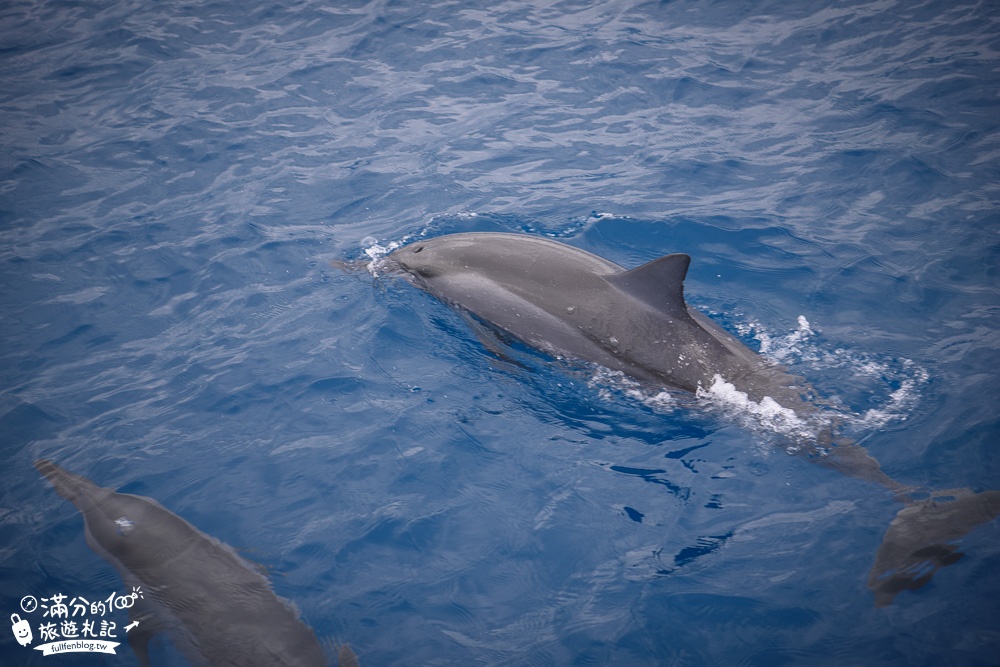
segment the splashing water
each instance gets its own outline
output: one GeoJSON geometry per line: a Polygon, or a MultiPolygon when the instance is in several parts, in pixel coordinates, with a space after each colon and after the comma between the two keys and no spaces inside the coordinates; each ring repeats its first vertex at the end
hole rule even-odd
{"type": "Polygon", "coordinates": [[[587,382],[589,388],[596,390],[602,400],[615,400],[617,392],[638,401],[660,413],[670,412],[677,407],[676,397],[668,391],[664,390],[654,393],[649,392],[641,383],[621,372],[597,366],[593,374],[587,382]]]}
{"type": "Polygon", "coordinates": [[[708,389],[699,387],[696,393],[697,397],[710,400],[741,417],[749,417],[752,425],[759,425],[770,431],[798,438],[815,438],[817,434],[815,429],[792,410],[777,403],[773,398],[766,396],[759,402],[751,400],[747,393],[741,391],[718,374],[714,374],[713,383],[708,389]]]}
{"type": "MultiPolygon", "coordinates": [[[[768,332],[756,321],[734,326],[740,336],[758,341],[761,356],[788,368],[792,373],[812,378],[822,375],[828,378],[822,382],[824,403],[831,406],[804,417],[770,397],[755,401],[720,375],[715,375],[711,386],[699,388],[695,396],[711,411],[720,411],[746,428],[795,440],[815,439],[820,432],[836,424],[862,430],[878,429],[894,421],[905,421],[919,401],[920,387],[928,381],[929,373],[909,359],[880,359],[873,355],[841,348],[823,350],[816,339],[817,333],[805,315],[798,315],[796,329],[786,334],[777,336],[768,332]],[[859,392],[865,400],[879,402],[880,406],[855,412],[846,406],[859,392]]],[[[612,399],[614,394],[624,394],[659,412],[668,412],[677,407],[676,397],[668,392],[653,393],[622,373],[599,369],[588,383],[606,399],[612,399]]]]}
{"type": "Polygon", "coordinates": [[[759,342],[761,354],[776,362],[783,363],[791,357],[802,356],[805,349],[802,345],[807,342],[814,333],[809,322],[803,314],[797,317],[798,329],[780,338],[775,338],[762,329],[761,324],[754,322],[737,326],[737,331],[744,336],[751,334],[759,342]]]}
{"type": "Polygon", "coordinates": [[[881,402],[881,406],[856,412],[846,408],[837,415],[837,419],[862,428],[880,428],[893,421],[905,421],[919,401],[920,389],[930,378],[929,373],[910,359],[902,358],[881,358],[870,353],[842,348],[823,349],[815,339],[816,333],[805,316],[799,315],[797,329],[786,335],[776,337],[770,334],[756,321],[736,326],[739,335],[759,341],[761,355],[775,362],[784,365],[797,374],[812,377],[823,375],[829,378],[822,383],[823,394],[835,402],[852,402],[847,399],[881,402]]]}
{"type": "Polygon", "coordinates": [[[369,236],[362,239],[361,244],[364,248],[364,252],[370,259],[366,268],[373,277],[379,277],[379,272],[384,265],[384,257],[396,249],[405,244],[406,240],[388,242],[385,246],[381,245],[376,238],[369,236]]]}

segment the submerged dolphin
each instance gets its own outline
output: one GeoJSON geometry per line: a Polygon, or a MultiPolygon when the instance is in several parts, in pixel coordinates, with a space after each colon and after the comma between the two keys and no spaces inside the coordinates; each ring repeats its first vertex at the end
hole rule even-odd
{"type": "MultiPolygon", "coordinates": [[[[127,586],[141,585],[143,596],[130,611],[132,620],[140,623],[127,635],[141,665],[149,666],[148,642],[158,629],[169,630],[175,645],[193,664],[240,667],[286,666],[320,667],[329,663],[312,629],[305,625],[288,602],[276,596],[266,578],[224,544],[203,533],[150,498],[116,492],[98,486],[85,477],[68,472],[46,459],[34,463],[60,494],[75,505],[84,517],[87,541],[91,548],[116,568],[127,586]]],[[[341,648],[340,665],[358,665],[353,653],[346,646],[341,648]]]]}
{"type": "Polygon", "coordinates": [[[978,525],[1000,515],[1000,491],[957,493],[951,502],[912,501],[909,488],[888,477],[864,448],[835,436],[819,410],[810,386],[756,354],[684,300],[683,284],[691,258],[683,254],[669,254],[630,270],[588,252],[545,238],[503,233],[460,233],[412,243],[389,254],[388,265],[403,270],[414,284],[442,300],[547,353],[592,362],[657,387],[665,386],[696,393],[726,383],[759,404],[784,411],[804,424],[818,423],[816,441],[796,443],[798,449],[820,464],[885,487],[907,505],[895,519],[880,548],[868,582],[879,606],[890,604],[898,592],[924,585],[936,569],[960,558],[950,543],[978,525]]]}

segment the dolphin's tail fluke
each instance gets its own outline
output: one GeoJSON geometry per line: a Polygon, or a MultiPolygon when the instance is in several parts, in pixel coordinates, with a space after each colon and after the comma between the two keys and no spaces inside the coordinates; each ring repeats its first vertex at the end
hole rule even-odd
{"type": "Polygon", "coordinates": [[[964,556],[955,542],[976,527],[995,519],[1000,513],[1000,491],[989,491],[974,493],[966,489],[939,492],[926,500],[910,503],[899,512],[886,532],[869,575],[868,586],[874,593],[876,606],[881,607],[891,604],[896,596],[904,590],[915,590],[927,584],[938,569],[955,563],[964,556]]]}

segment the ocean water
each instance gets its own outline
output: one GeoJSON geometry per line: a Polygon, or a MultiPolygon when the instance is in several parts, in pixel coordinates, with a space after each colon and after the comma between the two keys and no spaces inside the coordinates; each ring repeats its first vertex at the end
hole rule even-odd
{"type": "MultiPolygon", "coordinates": [[[[7,0],[0,16],[0,612],[45,620],[20,608],[23,596],[99,598],[126,589],[114,569],[86,546],[82,519],[31,465],[43,457],[111,489],[148,496],[258,565],[328,647],[348,642],[364,665],[988,665],[1000,663],[1000,524],[986,524],[960,540],[964,558],[880,609],[865,584],[878,544],[900,506],[884,490],[784,453],[781,427],[730,401],[656,394],[592,367],[560,363],[515,343],[516,366],[493,357],[454,311],[394,276],[337,268],[408,240],[464,231],[522,232],[554,238],[631,267],[673,251],[691,254],[687,299],[753,348],[807,378],[892,478],[926,489],[1000,489],[1000,427],[997,412],[1000,335],[1000,6],[986,1],[672,2],[146,2],[138,0],[7,0]]],[[[0,663],[14,665],[138,664],[120,630],[117,655],[41,655],[2,630],[0,663]]],[[[152,646],[153,665],[187,665],[169,641],[152,646]]]]}

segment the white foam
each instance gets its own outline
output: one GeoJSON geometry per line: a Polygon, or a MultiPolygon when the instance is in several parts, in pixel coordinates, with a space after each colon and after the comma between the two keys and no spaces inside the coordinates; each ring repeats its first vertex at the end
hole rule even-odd
{"type": "Polygon", "coordinates": [[[929,379],[928,372],[907,358],[881,359],[869,354],[845,349],[823,350],[809,339],[815,333],[805,316],[799,315],[797,330],[780,337],[772,337],[755,322],[739,326],[740,335],[751,335],[761,342],[761,353],[773,360],[790,367],[799,375],[816,376],[812,371],[821,371],[831,378],[819,392],[839,403],[842,399],[836,395],[836,385],[846,394],[863,395],[869,400],[882,401],[882,405],[859,414],[838,413],[837,420],[865,429],[880,428],[893,421],[905,421],[920,400],[920,389],[929,379]],[[804,365],[805,369],[793,368],[804,365]]]}
{"type": "Polygon", "coordinates": [[[364,248],[364,252],[371,260],[367,265],[368,272],[374,277],[378,277],[381,269],[384,263],[383,258],[396,249],[404,245],[405,241],[390,241],[384,246],[379,243],[374,237],[369,236],[362,239],[361,244],[364,248]]]}
{"type": "Polygon", "coordinates": [[[614,393],[618,392],[645,405],[658,412],[667,412],[676,407],[676,399],[669,391],[662,391],[652,394],[645,390],[641,384],[620,371],[615,371],[598,366],[595,372],[588,381],[588,387],[598,390],[598,395],[604,400],[615,400],[614,393]]]}
{"type": "Polygon", "coordinates": [[[774,338],[767,333],[758,322],[751,322],[737,328],[742,335],[747,335],[752,332],[754,337],[760,342],[760,353],[775,361],[782,362],[793,356],[801,356],[806,349],[803,345],[815,333],[805,315],[799,315],[797,319],[798,328],[794,331],[779,338],[774,338]]]}
{"type": "Polygon", "coordinates": [[[749,398],[748,394],[737,389],[733,384],[728,382],[720,374],[714,374],[713,383],[708,389],[699,386],[696,395],[700,398],[713,401],[738,417],[749,417],[755,423],[775,432],[799,438],[812,438],[816,436],[815,430],[792,410],[781,405],[770,396],[765,396],[758,402],[749,398]]]}
{"type": "Polygon", "coordinates": [[[911,360],[905,360],[904,366],[913,366],[913,377],[903,380],[900,384],[899,388],[889,394],[889,399],[884,407],[870,409],[863,414],[859,420],[862,425],[872,428],[879,428],[892,421],[906,421],[907,413],[914,408],[919,398],[919,386],[928,381],[930,375],[923,369],[915,366],[911,360]]]}
{"type": "MultiPolygon", "coordinates": [[[[729,420],[735,420],[750,429],[781,435],[793,440],[812,439],[828,427],[866,431],[880,428],[894,421],[905,421],[919,403],[922,386],[930,379],[927,371],[906,358],[882,358],[862,352],[840,348],[824,350],[816,340],[817,333],[805,315],[799,315],[794,331],[772,336],[756,320],[733,325],[742,338],[753,338],[759,341],[761,355],[788,368],[790,372],[815,382],[818,396],[816,411],[802,416],[769,396],[757,402],[719,375],[714,376],[712,386],[700,388],[696,395],[710,409],[721,409],[729,420]],[[861,412],[852,412],[845,405],[861,401],[878,404],[861,412]]],[[[652,395],[638,383],[621,373],[601,369],[591,378],[590,386],[598,390],[602,398],[614,400],[624,394],[658,411],[667,412],[678,408],[679,395],[667,392],[652,395]]]]}

